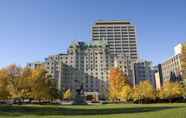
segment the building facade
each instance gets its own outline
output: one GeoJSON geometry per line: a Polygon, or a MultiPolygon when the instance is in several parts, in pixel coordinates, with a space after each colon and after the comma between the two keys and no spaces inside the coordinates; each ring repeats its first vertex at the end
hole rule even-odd
{"type": "MultiPolygon", "coordinates": [[[[79,87],[83,87],[86,92],[97,92],[101,98],[107,97],[108,91],[108,81],[107,79],[111,68],[115,67],[120,68],[129,78],[129,80],[132,84],[134,79],[133,72],[133,68],[132,63],[136,62],[138,58],[137,48],[137,44],[135,26],[128,21],[120,20],[114,21],[98,21],[93,25],[92,30],[92,42],[88,43],[80,42],[73,42],[69,47],[66,53],[58,54],[49,56],[45,60],[44,64],[48,74],[52,76],[52,78],[56,80],[58,90],[63,90],[70,89],[75,92],[79,87]]],[[[29,66],[32,67],[32,65],[29,66]]]]}
{"type": "Polygon", "coordinates": [[[185,64],[184,64],[186,60],[183,59],[186,57],[186,51],[185,53],[184,47],[186,47],[186,43],[182,43],[178,44],[177,47],[176,45],[174,49],[175,53],[174,56],[171,57],[165,61],[161,64],[162,66],[162,70],[163,80],[166,81],[170,80],[173,81],[179,81],[183,80],[183,76],[186,72],[185,64]]]}
{"type": "Polygon", "coordinates": [[[92,40],[102,40],[107,42],[109,46],[110,53],[116,55],[120,54],[119,55],[124,53],[131,61],[136,61],[138,57],[137,48],[136,33],[135,26],[130,23],[129,21],[121,20],[116,21],[116,20],[114,21],[98,21],[93,25],[92,30],[92,40]]]}
{"type": "Polygon", "coordinates": [[[38,62],[40,61],[37,62],[27,63],[26,67],[28,68],[35,69],[39,67],[44,66],[44,63],[42,62],[38,62]]]}
{"type": "Polygon", "coordinates": [[[181,72],[180,74],[181,70],[181,61],[180,59],[181,55],[179,54],[177,55],[176,55],[170,58],[161,64],[162,66],[162,72],[164,81],[167,81],[172,79],[176,79],[176,78],[172,78],[174,74],[175,77],[176,77],[180,76],[181,72]]]}
{"type": "Polygon", "coordinates": [[[83,71],[84,67],[84,53],[85,43],[83,42],[75,42],[70,45],[68,50],[66,54],[62,54],[52,55],[45,59],[45,67],[48,72],[48,74],[52,76],[57,82],[57,87],[59,90],[66,89],[64,90],[68,89],[75,90],[73,89],[78,87],[80,82],[81,84],[84,77],[83,71]]]}
{"type": "Polygon", "coordinates": [[[141,61],[134,63],[134,75],[135,77],[134,81],[134,85],[138,85],[140,82],[141,81],[148,80],[152,83],[153,87],[155,85],[154,74],[154,70],[152,64],[152,62],[148,61],[141,61]]]}
{"type": "Polygon", "coordinates": [[[107,81],[109,70],[114,67],[117,67],[123,70],[124,74],[131,75],[130,67],[129,66],[130,64],[128,58],[123,55],[117,55],[117,56],[110,53],[109,50],[108,44],[104,41],[93,41],[90,43],[86,44],[83,42],[75,42],[70,45],[68,50],[66,54],[61,54],[53,55],[48,57],[45,62],[45,66],[49,74],[57,81],[58,89],[61,90],[65,89],[70,89],[74,92],[81,84],[83,87],[85,92],[95,92],[99,93],[100,98],[106,98],[108,94],[108,81],[107,81]]]}
{"type": "Polygon", "coordinates": [[[154,71],[155,83],[154,87],[155,85],[156,90],[160,90],[163,85],[163,78],[162,69],[162,65],[161,64],[157,64],[159,65],[155,66],[154,71]]]}

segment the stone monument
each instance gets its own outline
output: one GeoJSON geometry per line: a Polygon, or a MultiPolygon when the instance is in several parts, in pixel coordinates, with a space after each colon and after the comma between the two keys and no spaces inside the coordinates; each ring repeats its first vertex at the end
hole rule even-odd
{"type": "Polygon", "coordinates": [[[86,105],[87,104],[86,99],[84,93],[83,85],[81,83],[80,87],[77,88],[76,91],[74,99],[72,104],[75,105],[86,105]]]}

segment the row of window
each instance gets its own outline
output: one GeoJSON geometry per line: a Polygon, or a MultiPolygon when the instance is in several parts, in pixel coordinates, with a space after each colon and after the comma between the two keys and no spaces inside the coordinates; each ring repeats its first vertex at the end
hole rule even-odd
{"type": "Polygon", "coordinates": [[[107,35],[93,35],[93,38],[99,38],[97,37],[103,38],[104,37],[111,38],[115,38],[128,37],[135,37],[135,35],[129,35],[131,34],[127,35],[123,35],[121,34],[122,35],[118,34],[113,35],[109,34],[107,35]]]}
{"type": "Polygon", "coordinates": [[[97,32],[93,32],[92,36],[93,35],[110,35],[123,34],[135,34],[135,32],[133,31],[108,31],[110,32],[103,31],[105,32],[101,31],[99,32],[98,30],[97,32]]]}
{"type": "Polygon", "coordinates": [[[126,30],[130,31],[134,31],[134,27],[128,28],[125,27],[121,28],[122,27],[118,28],[108,28],[104,27],[106,28],[93,28],[92,32],[93,30],[93,32],[100,31],[114,31],[112,30],[117,31],[128,31],[126,30]]]}

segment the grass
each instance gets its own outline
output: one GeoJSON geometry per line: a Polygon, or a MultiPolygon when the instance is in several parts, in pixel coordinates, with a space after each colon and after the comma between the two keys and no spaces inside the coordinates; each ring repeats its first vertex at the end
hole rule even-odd
{"type": "Polygon", "coordinates": [[[142,105],[136,104],[118,104],[98,105],[83,105],[85,106],[79,105],[75,106],[71,105],[59,105],[61,106],[55,105],[42,105],[44,106],[36,105],[18,105],[12,106],[4,105],[0,105],[0,118],[73,118],[124,118],[186,118],[186,104],[182,103],[176,103],[174,104],[146,104],[142,105]]]}

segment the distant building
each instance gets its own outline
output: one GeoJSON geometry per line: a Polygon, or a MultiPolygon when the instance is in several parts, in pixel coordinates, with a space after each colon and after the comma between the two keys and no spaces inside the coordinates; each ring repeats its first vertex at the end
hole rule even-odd
{"type": "Polygon", "coordinates": [[[154,70],[155,84],[155,86],[156,90],[160,90],[163,85],[163,78],[162,71],[161,64],[157,64],[159,65],[155,67],[157,68],[155,69],[154,70]]]}
{"type": "Polygon", "coordinates": [[[184,45],[186,45],[186,42],[182,43],[177,44],[174,48],[174,51],[175,55],[182,54],[183,52],[182,48],[183,48],[184,45]]]}
{"type": "Polygon", "coordinates": [[[134,81],[134,85],[137,85],[141,82],[139,81],[149,80],[152,84],[153,86],[154,84],[154,72],[152,64],[152,62],[148,61],[139,61],[135,63],[134,64],[134,74],[135,78],[134,81]]]}
{"type": "Polygon", "coordinates": [[[133,70],[132,66],[132,62],[130,61],[129,57],[128,57],[124,54],[119,54],[121,55],[116,55],[114,56],[114,60],[113,67],[118,68],[124,72],[124,75],[125,73],[128,77],[130,83],[133,84],[133,80],[134,78],[133,73],[132,69],[133,70]]]}
{"type": "Polygon", "coordinates": [[[155,86],[156,90],[160,90],[161,88],[161,84],[160,80],[161,82],[159,72],[155,72],[155,84],[156,88],[155,86]]]}
{"type": "Polygon", "coordinates": [[[44,63],[42,62],[38,62],[40,61],[37,62],[27,63],[26,67],[33,69],[35,69],[39,67],[44,66],[44,63]]]}

